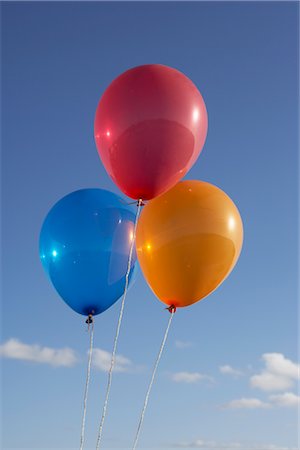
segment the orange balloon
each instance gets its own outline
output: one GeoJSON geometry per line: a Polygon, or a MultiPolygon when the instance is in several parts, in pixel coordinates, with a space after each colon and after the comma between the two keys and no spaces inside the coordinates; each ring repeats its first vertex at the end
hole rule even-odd
{"type": "Polygon", "coordinates": [[[212,292],[222,283],[232,270],[236,263],[241,251],[243,239],[243,224],[238,210],[233,202],[222,190],[211,184],[200,181],[183,181],[164,194],[150,201],[144,208],[140,217],[137,228],[136,243],[138,259],[145,278],[153,291],[160,300],[169,306],[182,307],[188,306],[204,298],[212,292]]]}

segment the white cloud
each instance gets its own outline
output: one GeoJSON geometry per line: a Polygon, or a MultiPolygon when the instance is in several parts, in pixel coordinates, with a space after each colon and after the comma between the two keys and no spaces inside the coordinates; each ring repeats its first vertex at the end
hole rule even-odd
{"type": "Polygon", "coordinates": [[[255,398],[242,398],[234,400],[233,400],[223,406],[224,408],[229,409],[248,409],[267,408],[271,406],[268,403],[264,402],[259,399],[255,398]]]}
{"type": "Polygon", "coordinates": [[[250,378],[250,383],[252,387],[258,388],[265,391],[279,391],[288,389],[292,387],[294,383],[292,379],[278,375],[267,372],[262,372],[261,374],[255,375],[250,378]]]}
{"type": "Polygon", "coordinates": [[[212,377],[209,376],[198,372],[178,372],[171,375],[171,379],[176,382],[193,383],[204,380],[213,381],[212,377]]]}
{"type": "Polygon", "coordinates": [[[176,348],[181,349],[189,348],[192,347],[192,343],[188,341],[186,341],[176,340],[175,343],[176,348]]]}
{"type": "Polygon", "coordinates": [[[290,388],[294,385],[295,381],[299,376],[299,365],[284,357],[284,355],[280,353],[266,353],[261,356],[265,364],[265,367],[261,373],[254,375],[250,378],[250,383],[252,387],[258,388],[265,391],[278,391],[285,390],[290,388]]]}
{"type": "Polygon", "coordinates": [[[172,445],[178,448],[195,448],[210,449],[242,450],[297,450],[297,447],[284,447],[272,444],[249,443],[239,442],[217,442],[213,440],[206,440],[199,439],[189,442],[184,442],[172,445]]]}
{"type": "Polygon", "coordinates": [[[244,373],[239,370],[235,369],[229,365],[224,365],[219,367],[219,371],[223,374],[227,374],[236,377],[243,375],[243,374],[244,373]]]}
{"type": "Polygon", "coordinates": [[[277,406],[285,407],[289,407],[298,406],[300,402],[300,397],[295,394],[291,392],[287,392],[283,394],[279,394],[270,396],[270,401],[273,403],[277,406]]]}
{"type": "Polygon", "coordinates": [[[33,345],[25,344],[15,338],[11,338],[0,346],[0,356],[7,358],[46,364],[58,367],[59,366],[69,367],[72,366],[78,362],[75,352],[69,348],[55,349],[47,347],[42,347],[39,345],[33,345]]]}
{"type": "Polygon", "coordinates": [[[175,445],[176,447],[183,448],[196,448],[217,449],[225,449],[223,448],[229,449],[240,448],[237,443],[233,443],[227,444],[217,443],[216,441],[210,440],[197,439],[197,440],[190,442],[184,442],[176,444],[175,445]]]}
{"type": "MultiPolygon", "coordinates": [[[[95,367],[104,372],[108,372],[110,368],[111,362],[111,353],[96,347],[93,351],[93,363],[95,367]]],[[[136,371],[137,367],[133,364],[131,360],[121,355],[116,355],[114,370],[116,372],[131,372],[136,371]]]]}
{"type": "Polygon", "coordinates": [[[275,406],[282,407],[291,407],[298,406],[300,402],[300,397],[292,392],[285,392],[287,393],[274,395],[269,396],[269,402],[265,402],[259,399],[255,398],[244,398],[233,400],[223,406],[223,408],[228,409],[249,409],[266,408],[270,408],[275,406]]]}
{"type": "Polygon", "coordinates": [[[279,375],[288,377],[294,379],[299,378],[299,365],[284,357],[284,355],[280,353],[265,353],[262,357],[266,364],[266,368],[269,372],[276,373],[279,375]]]}

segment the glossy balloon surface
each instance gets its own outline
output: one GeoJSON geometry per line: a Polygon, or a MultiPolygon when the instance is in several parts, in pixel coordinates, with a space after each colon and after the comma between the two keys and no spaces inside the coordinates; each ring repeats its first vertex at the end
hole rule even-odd
{"type": "Polygon", "coordinates": [[[204,144],[207,132],[207,114],[204,101],[199,91],[189,78],[177,70],[163,65],[152,64],[135,67],[123,73],[112,82],[103,94],[96,111],[94,128],[96,145],[101,159],[107,171],[119,188],[128,196],[135,199],[141,198],[145,200],[153,198],[166,191],[176,184],[187,172],[195,162],[201,151],[204,144]]]}
{"type": "Polygon", "coordinates": [[[242,247],[243,237],[243,227],[241,218],[237,208],[232,201],[222,190],[208,183],[200,181],[182,181],[169,191],[148,203],[144,208],[138,223],[136,241],[138,259],[143,273],[148,283],[158,298],[164,303],[178,307],[184,307],[192,304],[204,298],[216,289],[229,274],[233,268],[239,256],[242,247]]]}
{"type": "MultiPolygon", "coordinates": [[[[124,200],[112,193],[101,189],[83,189],[74,192],[64,197],[53,206],[44,221],[40,235],[40,256],[43,266],[55,288],[65,302],[75,311],[84,315],[101,313],[115,303],[122,294],[125,286],[125,275],[127,270],[129,253],[133,235],[135,216],[135,211],[133,207],[126,205],[124,200]]],[[[131,279],[136,259],[136,255],[134,251],[130,275],[131,279]]]]}

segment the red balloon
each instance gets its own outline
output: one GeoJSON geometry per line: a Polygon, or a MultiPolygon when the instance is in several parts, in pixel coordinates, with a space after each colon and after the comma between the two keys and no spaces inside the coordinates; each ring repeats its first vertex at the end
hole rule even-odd
{"type": "Polygon", "coordinates": [[[196,161],[203,147],[207,132],[207,114],[204,101],[199,91],[189,78],[177,70],[163,65],[152,64],[135,67],[123,73],[112,82],[103,94],[96,111],[94,128],[96,145],[101,159],[107,171],[113,180],[124,193],[131,198],[148,200],[157,196],[168,190],[182,178],[196,161]]]}

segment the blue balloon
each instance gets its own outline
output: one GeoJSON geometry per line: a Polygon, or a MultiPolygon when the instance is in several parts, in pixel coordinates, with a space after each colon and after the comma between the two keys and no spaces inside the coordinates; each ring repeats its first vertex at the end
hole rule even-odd
{"type": "MultiPolygon", "coordinates": [[[[125,276],[127,271],[129,255],[133,237],[135,217],[135,211],[133,207],[126,204],[124,200],[111,192],[100,189],[82,189],[69,194],[56,203],[49,212],[43,224],[40,235],[40,257],[44,268],[56,290],[65,302],[75,311],[84,315],[96,315],[102,313],[117,301],[123,293],[125,285],[125,276]]],[[[136,253],[134,248],[129,276],[129,282],[132,278],[136,259],[136,253]]]]}

